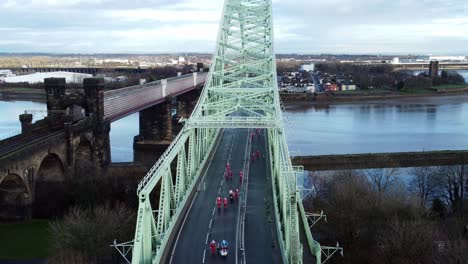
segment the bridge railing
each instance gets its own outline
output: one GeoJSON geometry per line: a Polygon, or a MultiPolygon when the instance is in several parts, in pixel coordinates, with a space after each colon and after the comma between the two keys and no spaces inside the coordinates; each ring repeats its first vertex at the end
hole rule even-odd
{"type": "Polygon", "coordinates": [[[206,73],[196,73],[157,81],[141,85],[133,86],[116,90],[104,92],[104,117],[110,119],[120,118],[133,113],[157,103],[164,101],[166,97],[176,96],[194,88],[196,86],[204,83],[207,75],[206,73]]]}
{"type": "MultiPolygon", "coordinates": [[[[173,77],[161,80],[158,80],[153,82],[149,82],[145,84],[132,86],[113,90],[104,92],[104,96],[107,98],[110,98],[114,96],[118,96],[125,93],[135,90],[139,90],[143,88],[157,86],[161,86],[162,81],[165,80],[167,81],[168,87],[173,87],[176,82],[179,86],[181,81],[188,85],[183,87],[194,87],[193,82],[189,81],[194,79],[193,74],[188,74],[177,77],[173,77]]],[[[196,81],[197,85],[199,84],[203,84],[208,73],[201,72],[197,73],[197,77],[196,81]]]]}
{"type": "Polygon", "coordinates": [[[107,91],[104,92],[104,96],[107,98],[110,98],[114,96],[118,96],[124,93],[140,89],[151,86],[156,86],[161,85],[161,80],[157,80],[159,81],[150,82],[142,85],[136,85],[118,89],[107,91]]]}
{"type": "Polygon", "coordinates": [[[150,86],[140,86],[137,88],[128,89],[124,87],[125,91],[120,91],[120,93],[114,93],[109,97],[107,93],[104,93],[104,115],[106,119],[114,119],[114,117],[119,116],[123,117],[134,112],[138,111],[143,106],[149,106],[153,102],[164,99],[161,85],[152,85],[150,86]]]}

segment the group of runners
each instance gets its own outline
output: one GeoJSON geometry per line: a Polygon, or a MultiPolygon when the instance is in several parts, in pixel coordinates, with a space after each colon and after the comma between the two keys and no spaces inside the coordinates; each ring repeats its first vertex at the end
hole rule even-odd
{"type": "MultiPolygon", "coordinates": [[[[224,209],[227,209],[228,205],[228,199],[227,197],[221,198],[223,197],[218,196],[216,200],[216,204],[219,211],[224,205],[224,209]]],[[[233,173],[231,169],[231,166],[229,162],[228,163],[227,161],[224,175],[226,183],[227,183],[233,179],[233,173]]],[[[237,201],[239,197],[239,190],[237,187],[235,190],[231,189],[229,191],[229,195],[228,195],[230,202],[237,202],[237,201]]],[[[239,182],[241,186],[243,182],[243,172],[242,169],[239,173],[239,182]]]]}
{"type": "MultiPolygon", "coordinates": [[[[233,203],[237,203],[239,198],[239,187],[234,190],[232,189],[229,190],[228,197],[224,197],[218,196],[216,199],[216,205],[219,211],[222,209],[226,210],[228,208],[229,202],[233,203]],[[229,201],[227,200],[229,196],[229,201]]],[[[212,240],[209,245],[211,250],[211,254],[215,255],[218,251],[221,256],[226,256],[228,251],[228,243],[226,240],[222,240],[221,243],[218,243],[214,240],[212,240]]],[[[227,161],[225,168],[224,177],[226,184],[233,181],[233,172],[231,168],[231,164],[227,161]]],[[[261,155],[259,149],[251,153],[251,159],[252,163],[260,159],[261,155]]],[[[256,134],[260,138],[262,133],[263,133],[262,129],[254,129],[250,135],[253,143],[256,134]]],[[[241,187],[244,179],[244,174],[243,170],[240,170],[238,176],[239,174],[239,183],[241,187]]]]}

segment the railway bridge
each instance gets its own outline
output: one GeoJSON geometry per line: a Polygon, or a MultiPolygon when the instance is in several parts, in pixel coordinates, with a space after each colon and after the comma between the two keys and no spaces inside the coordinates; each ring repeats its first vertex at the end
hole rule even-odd
{"type": "Polygon", "coordinates": [[[105,92],[100,79],[85,79],[83,85],[84,91],[69,94],[65,94],[65,79],[45,79],[45,87],[47,99],[47,117],[32,124],[33,114],[28,112],[19,116],[22,128],[22,134],[0,141],[0,217],[6,218],[14,216],[24,215],[25,209],[34,202],[35,216],[43,216],[54,213],[49,211],[61,209],[61,199],[57,199],[56,204],[47,204],[48,209],[41,207],[41,200],[48,201],[47,196],[54,192],[57,198],[64,191],[63,182],[85,168],[91,168],[98,173],[104,173],[111,163],[109,135],[111,122],[135,113],[140,112],[140,133],[134,140],[136,162],[143,163],[157,158],[171,142],[176,131],[181,128],[173,127],[178,124],[172,120],[171,106],[177,106],[178,117],[188,117],[200,92],[199,86],[204,83],[207,74],[200,72],[141,85],[105,92]]]}
{"type": "Polygon", "coordinates": [[[342,252],[342,248],[321,246],[312,236],[311,228],[323,215],[305,211],[302,202],[303,192],[312,190],[304,190],[297,182],[298,175],[303,172],[303,167],[292,165],[287,145],[277,81],[273,28],[272,0],[225,0],[216,49],[205,85],[197,105],[189,118],[183,120],[184,126],[172,143],[139,184],[137,191],[139,204],[134,239],[128,242],[114,245],[127,261],[134,264],[161,263],[325,263],[335,252],[342,252]],[[214,249],[224,240],[228,242],[228,257],[223,257],[214,249]],[[231,199],[230,190],[239,190],[239,195],[231,199]],[[224,205],[216,201],[224,200],[224,205]]]}

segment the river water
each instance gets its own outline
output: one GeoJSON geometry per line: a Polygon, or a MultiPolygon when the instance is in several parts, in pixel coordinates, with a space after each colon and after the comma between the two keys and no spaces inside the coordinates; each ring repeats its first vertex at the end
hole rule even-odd
{"type": "MultiPolygon", "coordinates": [[[[468,95],[457,96],[405,99],[324,105],[297,104],[292,107],[288,107],[285,114],[287,138],[292,154],[307,155],[361,153],[436,150],[449,150],[468,149],[468,95]]],[[[110,136],[111,142],[111,154],[113,162],[128,162],[133,160],[133,137],[138,134],[139,120],[137,113],[128,117],[112,123],[110,136]]],[[[10,102],[0,101],[0,139],[19,133],[22,127],[17,116],[27,110],[46,110],[45,103],[26,102],[20,101],[10,102]]],[[[44,113],[36,113],[34,119],[41,119],[44,113]]],[[[459,71],[463,75],[468,80],[468,71],[459,71]]]]}
{"type": "Polygon", "coordinates": [[[19,115],[23,113],[28,110],[29,111],[34,110],[33,118],[33,122],[41,119],[47,114],[44,112],[40,112],[47,110],[46,104],[42,103],[22,101],[13,102],[9,101],[0,101],[0,139],[3,139],[21,133],[21,124],[19,120],[19,115]]]}
{"type": "Polygon", "coordinates": [[[285,115],[287,136],[291,154],[308,155],[360,153],[395,152],[434,150],[451,150],[468,149],[468,95],[458,96],[438,97],[364,102],[344,104],[318,105],[297,105],[287,108],[285,115]]]}

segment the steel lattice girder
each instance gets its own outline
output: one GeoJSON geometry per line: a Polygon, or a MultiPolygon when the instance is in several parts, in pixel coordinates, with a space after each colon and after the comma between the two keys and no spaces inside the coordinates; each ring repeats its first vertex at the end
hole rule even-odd
{"type": "MultiPolygon", "coordinates": [[[[268,132],[269,151],[276,222],[282,255],[284,263],[302,263],[302,246],[299,240],[299,219],[304,216],[300,195],[296,185],[297,170],[292,167],[283,127],[281,106],[278,91],[274,50],[273,49],[272,7],[271,0],[225,0],[222,19],[219,30],[216,50],[205,86],[198,102],[190,118],[186,120],[184,128],[138,186],[139,205],[133,252],[132,263],[161,263],[161,253],[170,243],[168,234],[173,231],[176,220],[181,216],[182,209],[194,188],[203,167],[209,156],[221,128],[266,128],[268,132]],[[159,187],[159,209],[152,211],[149,194],[159,187]],[[177,164],[175,179],[171,169],[171,164],[175,160],[177,164]]],[[[310,230],[306,230],[310,248],[318,254],[320,245],[311,238],[310,230]]]]}
{"type": "Polygon", "coordinates": [[[158,262],[161,256],[162,250],[169,242],[167,234],[171,232],[177,219],[181,216],[181,212],[191,192],[195,187],[200,171],[207,160],[219,132],[219,129],[207,128],[189,129],[185,128],[178,136],[167,150],[141,182],[138,187],[139,205],[133,250],[132,263],[147,263],[158,262]],[[159,205],[158,210],[153,211],[150,201],[149,196],[158,184],[159,186],[159,205]],[[171,170],[171,162],[177,161],[176,176],[174,186],[173,176],[171,170]],[[188,145],[188,149],[186,152],[186,145],[188,145]]]}

